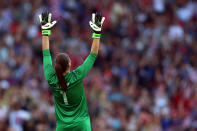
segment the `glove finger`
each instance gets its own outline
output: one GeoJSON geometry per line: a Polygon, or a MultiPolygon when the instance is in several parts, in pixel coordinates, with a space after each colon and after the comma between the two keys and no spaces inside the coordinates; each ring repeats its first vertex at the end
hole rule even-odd
{"type": "Polygon", "coordinates": [[[100,21],[101,21],[102,15],[101,17],[101,12],[97,12],[95,18],[96,16],[96,18],[97,21],[95,22],[100,21]]]}
{"type": "Polygon", "coordinates": [[[101,24],[102,25],[104,23],[105,17],[102,17],[101,24]]]}
{"type": "Polygon", "coordinates": [[[92,29],[93,29],[93,25],[92,21],[89,21],[89,24],[92,29]]]}
{"type": "Polygon", "coordinates": [[[37,16],[39,17],[40,24],[42,21],[42,15],[37,16]]]}
{"type": "Polygon", "coordinates": [[[95,13],[92,13],[92,22],[95,23],[95,13]]]}
{"type": "Polygon", "coordinates": [[[92,21],[89,21],[90,28],[91,26],[92,28],[91,24],[92,26],[92,21]]]}
{"type": "Polygon", "coordinates": [[[53,27],[57,22],[58,21],[54,21],[50,24],[52,24],[53,27]]]}
{"type": "Polygon", "coordinates": [[[49,24],[51,21],[52,14],[50,13],[49,12],[48,19],[49,24]]]}

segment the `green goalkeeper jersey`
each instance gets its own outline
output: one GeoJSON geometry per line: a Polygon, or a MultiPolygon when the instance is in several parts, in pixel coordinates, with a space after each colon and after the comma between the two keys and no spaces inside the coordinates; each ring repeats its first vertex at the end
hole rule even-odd
{"type": "Polygon", "coordinates": [[[59,84],[58,83],[58,79],[54,69],[52,65],[51,55],[49,50],[43,50],[43,65],[45,78],[48,82],[54,98],[55,112],[57,124],[56,130],[59,131],[91,131],[90,120],[90,118],[88,112],[87,104],[83,87],[83,82],[82,82],[84,78],[90,70],[94,63],[97,56],[97,54],[95,53],[90,53],[89,55],[81,66],[69,73],[65,74],[65,78],[67,82],[68,87],[66,92],[63,92],[59,84]]]}

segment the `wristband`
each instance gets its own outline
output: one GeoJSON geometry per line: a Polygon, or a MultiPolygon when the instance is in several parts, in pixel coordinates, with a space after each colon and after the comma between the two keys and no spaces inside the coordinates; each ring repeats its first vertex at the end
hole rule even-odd
{"type": "Polygon", "coordinates": [[[50,35],[51,34],[51,30],[42,30],[42,35],[50,35]]]}
{"type": "Polygon", "coordinates": [[[101,35],[102,34],[93,33],[92,36],[92,38],[95,38],[100,39],[101,35]]]}

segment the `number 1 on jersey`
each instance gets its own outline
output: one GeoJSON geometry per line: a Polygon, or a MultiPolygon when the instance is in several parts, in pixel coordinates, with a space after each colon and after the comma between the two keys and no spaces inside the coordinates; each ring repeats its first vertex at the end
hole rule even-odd
{"type": "Polygon", "coordinates": [[[63,98],[65,105],[68,105],[68,100],[67,99],[66,92],[62,91],[59,92],[63,95],[63,98]]]}

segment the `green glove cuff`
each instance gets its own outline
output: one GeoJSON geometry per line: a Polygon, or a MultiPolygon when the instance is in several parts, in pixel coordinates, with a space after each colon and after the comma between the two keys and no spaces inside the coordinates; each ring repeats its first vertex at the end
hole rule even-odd
{"type": "Polygon", "coordinates": [[[92,36],[92,38],[95,38],[100,39],[101,35],[102,34],[93,33],[92,36]]]}
{"type": "Polygon", "coordinates": [[[42,35],[50,35],[51,34],[51,30],[42,30],[42,35]]]}

